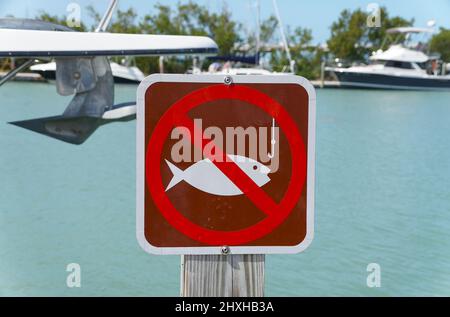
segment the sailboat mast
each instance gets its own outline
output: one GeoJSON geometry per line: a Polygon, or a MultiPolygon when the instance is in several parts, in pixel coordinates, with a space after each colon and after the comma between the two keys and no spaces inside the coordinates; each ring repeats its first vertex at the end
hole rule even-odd
{"type": "Polygon", "coordinates": [[[285,34],[283,25],[279,11],[278,7],[277,0],[273,0],[273,4],[276,17],[279,25],[279,29],[280,31],[283,44],[286,53],[289,61],[290,70],[293,74],[295,71],[295,61],[293,61],[290,51],[287,39],[285,34]]]}
{"type": "Polygon", "coordinates": [[[260,30],[261,26],[260,4],[260,2],[261,1],[257,0],[255,4],[256,6],[256,21],[257,25],[256,30],[256,45],[255,49],[256,53],[255,52],[256,60],[257,64],[260,65],[259,53],[260,49],[260,43],[261,39],[260,38],[261,34],[260,30]]]}

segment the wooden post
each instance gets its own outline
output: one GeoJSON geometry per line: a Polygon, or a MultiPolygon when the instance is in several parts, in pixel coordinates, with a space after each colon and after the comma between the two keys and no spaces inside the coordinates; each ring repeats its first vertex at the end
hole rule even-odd
{"type": "Polygon", "coordinates": [[[265,255],[184,255],[181,260],[181,296],[186,297],[264,297],[264,273],[265,255]]]}
{"type": "Polygon", "coordinates": [[[324,86],[325,69],[325,64],[324,60],[321,64],[320,82],[320,88],[323,88],[324,86]]]}
{"type": "Polygon", "coordinates": [[[164,73],[164,56],[160,56],[159,59],[159,71],[160,73],[164,73]]]}

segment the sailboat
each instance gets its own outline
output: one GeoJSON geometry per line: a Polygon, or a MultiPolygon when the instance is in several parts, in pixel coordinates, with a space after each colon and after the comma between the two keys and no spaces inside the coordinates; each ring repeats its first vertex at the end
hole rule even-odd
{"type": "Polygon", "coordinates": [[[208,71],[204,72],[198,67],[195,61],[193,68],[187,73],[200,74],[204,73],[209,74],[232,75],[278,75],[295,74],[295,62],[292,58],[278,7],[277,0],[273,0],[273,6],[276,18],[277,18],[282,44],[280,45],[268,45],[265,43],[261,43],[260,36],[260,1],[256,1],[255,5],[256,19],[257,23],[256,32],[255,55],[247,55],[248,51],[253,49],[248,45],[240,48],[243,53],[239,55],[217,56],[208,57],[209,60],[214,62],[209,65],[208,71]],[[261,51],[265,48],[270,50],[274,47],[278,49],[280,48],[285,51],[290,64],[285,67],[282,72],[274,72],[265,68],[264,67],[261,57],[261,51]]]}

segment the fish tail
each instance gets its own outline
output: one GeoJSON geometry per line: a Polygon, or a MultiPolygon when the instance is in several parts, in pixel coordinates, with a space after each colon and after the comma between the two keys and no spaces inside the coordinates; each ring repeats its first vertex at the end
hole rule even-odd
{"type": "Polygon", "coordinates": [[[183,180],[183,171],[174,165],[174,164],[167,160],[165,160],[167,164],[173,175],[173,177],[167,187],[165,191],[167,191],[174,186],[183,180]]]}

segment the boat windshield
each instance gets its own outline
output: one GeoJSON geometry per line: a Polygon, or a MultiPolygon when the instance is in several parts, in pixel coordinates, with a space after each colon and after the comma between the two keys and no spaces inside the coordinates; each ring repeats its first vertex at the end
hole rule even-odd
{"type": "Polygon", "coordinates": [[[433,29],[407,27],[403,28],[399,28],[394,28],[387,31],[387,34],[380,49],[383,49],[393,45],[399,44],[407,48],[423,52],[428,52],[428,43],[430,39],[433,29]]]}
{"type": "Polygon", "coordinates": [[[396,61],[386,61],[385,66],[387,67],[391,67],[405,69],[414,69],[414,68],[410,62],[396,61]]]}
{"type": "Polygon", "coordinates": [[[421,69],[426,70],[428,65],[428,62],[425,62],[421,63],[416,63],[416,65],[418,65],[421,69]]]}

